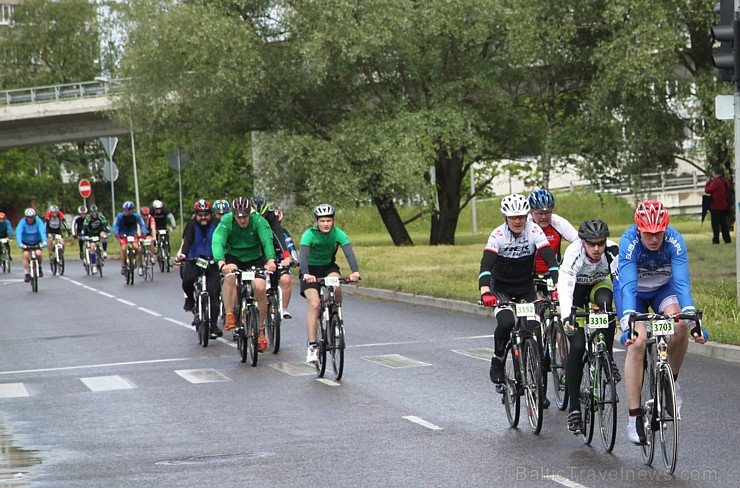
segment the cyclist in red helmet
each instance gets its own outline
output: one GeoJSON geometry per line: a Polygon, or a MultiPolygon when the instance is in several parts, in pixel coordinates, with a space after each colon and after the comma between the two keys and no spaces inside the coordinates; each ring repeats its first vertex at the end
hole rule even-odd
{"type": "MultiPolygon", "coordinates": [[[[696,311],[692,297],[686,244],[682,235],[669,224],[669,213],[664,204],[658,201],[644,201],[637,205],[634,217],[635,223],[622,235],[619,245],[618,278],[613,285],[615,303],[621,326],[625,334],[622,338],[623,344],[628,346],[624,369],[629,411],[628,437],[631,442],[640,445],[646,442],[642,417],[644,413],[640,406],[640,394],[643,378],[643,363],[646,344],[646,324],[638,321],[634,326],[635,336],[628,338],[629,318],[631,314],[648,312],[648,307],[661,314],[691,313],[696,311]]],[[[698,343],[704,343],[704,338],[696,323],[680,320],[669,346],[669,358],[674,377],[678,376],[688,345],[688,336],[692,337],[698,343]]],[[[678,383],[676,383],[676,400],[679,410],[682,403],[678,383]]]]}

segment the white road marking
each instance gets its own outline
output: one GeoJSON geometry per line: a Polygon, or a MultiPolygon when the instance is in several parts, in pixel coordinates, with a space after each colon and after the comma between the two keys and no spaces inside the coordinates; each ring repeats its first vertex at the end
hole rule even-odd
{"type": "Polygon", "coordinates": [[[110,376],[88,377],[79,379],[92,391],[108,391],[128,389],[132,389],[135,387],[119,375],[112,375],[110,376]]]}
{"type": "Polygon", "coordinates": [[[196,360],[199,358],[187,357],[182,358],[178,358],[162,359],[137,361],[110,363],[103,363],[87,365],[69,366],[65,367],[47,368],[36,369],[28,370],[0,371],[0,375],[24,374],[28,373],[47,372],[65,371],[70,370],[84,369],[101,368],[119,366],[137,365],[163,363],[169,362],[188,361],[196,360]]]}
{"type": "Polygon", "coordinates": [[[97,293],[106,297],[111,298],[115,298],[115,295],[113,295],[103,291],[97,291],[97,293]]]}
{"type": "Polygon", "coordinates": [[[136,304],[132,302],[120,298],[116,298],[117,301],[126,305],[132,306],[136,306],[136,304]]]}
{"type": "Polygon", "coordinates": [[[9,398],[28,397],[29,394],[25,387],[22,383],[5,383],[0,385],[0,398],[9,398]]]}
{"type": "Polygon", "coordinates": [[[138,306],[137,309],[142,311],[150,315],[157,317],[161,317],[162,315],[157,312],[156,312],[140,306],[138,306]]]}
{"type": "Polygon", "coordinates": [[[415,416],[403,416],[401,417],[412,422],[419,425],[431,430],[444,430],[440,427],[427,421],[415,416]]]}
{"type": "Polygon", "coordinates": [[[564,486],[571,488],[587,488],[586,486],[573,481],[567,478],[563,477],[559,475],[547,475],[543,478],[549,479],[564,486]]]}
{"type": "Polygon", "coordinates": [[[97,292],[98,290],[95,288],[85,285],[84,284],[83,288],[91,291],[97,292]]]}
{"type": "Polygon", "coordinates": [[[335,387],[342,385],[338,382],[334,381],[327,378],[317,378],[317,381],[327,385],[335,387]]]}
{"type": "Polygon", "coordinates": [[[175,370],[175,373],[191,383],[196,384],[216,382],[232,381],[232,379],[222,374],[211,368],[205,369],[175,370]]]}

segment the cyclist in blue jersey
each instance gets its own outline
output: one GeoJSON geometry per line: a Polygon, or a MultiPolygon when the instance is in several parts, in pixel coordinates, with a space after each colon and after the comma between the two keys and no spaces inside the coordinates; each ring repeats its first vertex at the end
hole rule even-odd
{"type": "MultiPolygon", "coordinates": [[[[627,331],[630,314],[646,313],[650,306],[655,312],[664,314],[689,313],[696,311],[691,295],[689,269],[686,244],[682,235],[669,224],[669,214],[664,204],[658,201],[644,201],[638,205],[634,216],[635,224],[627,229],[620,239],[619,248],[618,278],[614,283],[614,298],[623,331],[627,331]]],[[[644,412],[640,406],[640,395],[643,378],[643,366],[646,343],[646,327],[643,321],[634,324],[634,335],[624,337],[624,344],[628,346],[625,364],[625,373],[629,412],[628,437],[631,442],[640,445],[646,442],[642,418],[644,412]]],[[[675,333],[669,345],[669,359],[675,379],[678,375],[688,346],[689,331],[696,343],[704,343],[704,338],[696,324],[683,320],[678,322],[675,333]]],[[[676,383],[677,409],[682,405],[678,383],[676,383]]]]}
{"type": "MultiPolygon", "coordinates": [[[[0,212],[0,238],[14,238],[15,236],[13,228],[11,222],[6,218],[6,214],[4,212],[0,212]]],[[[12,258],[10,255],[10,246],[7,244],[5,244],[7,247],[9,259],[12,260],[12,258]]]]}
{"type": "Polygon", "coordinates": [[[39,277],[43,277],[42,258],[42,249],[47,246],[46,234],[47,230],[43,220],[37,216],[34,208],[27,208],[24,212],[24,218],[19,221],[16,227],[16,237],[19,247],[23,250],[25,275],[25,281],[29,283],[30,279],[29,269],[30,265],[30,253],[27,249],[28,246],[41,246],[35,252],[39,262],[39,277]]]}
{"type": "Polygon", "coordinates": [[[113,229],[114,235],[118,238],[121,249],[121,274],[126,275],[125,258],[127,243],[126,236],[134,236],[134,246],[136,250],[137,258],[137,265],[139,268],[139,276],[143,276],[143,270],[141,267],[141,254],[139,251],[139,240],[145,231],[146,226],[143,220],[139,214],[133,211],[134,207],[134,203],[130,201],[126,201],[122,207],[122,212],[117,215],[114,222],[113,229]]]}

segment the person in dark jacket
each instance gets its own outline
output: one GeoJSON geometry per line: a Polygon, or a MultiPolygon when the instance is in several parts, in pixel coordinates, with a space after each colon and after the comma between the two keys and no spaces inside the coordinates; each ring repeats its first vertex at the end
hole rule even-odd
{"type": "Polygon", "coordinates": [[[711,224],[713,232],[712,244],[719,244],[719,235],[721,230],[722,237],[725,243],[730,243],[731,239],[729,231],[729,204],[728,195],[730,192],[731,184],[725,176],[723,168],[715,167],[712,171],[712,175],[705,185],[705,192],[711,195],[711,203],[709,210],[711,217],[711,224]]]}

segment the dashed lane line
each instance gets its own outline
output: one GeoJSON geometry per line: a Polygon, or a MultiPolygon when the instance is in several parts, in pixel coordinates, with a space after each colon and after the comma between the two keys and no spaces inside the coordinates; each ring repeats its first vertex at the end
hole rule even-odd
{"type": "Polygon", "coordinates": [[[559,475],[547,475],[543,478],[549,479],[557,483],[570,488],[587,488],[586,486],[581,484],[559,475]]]}
{"type": "Polygon", "coordinates": [[[442,427],[436,425],[416,416],[403,416],[403,418],[411,422],[431,430],[443,430],[442,427]]]}

